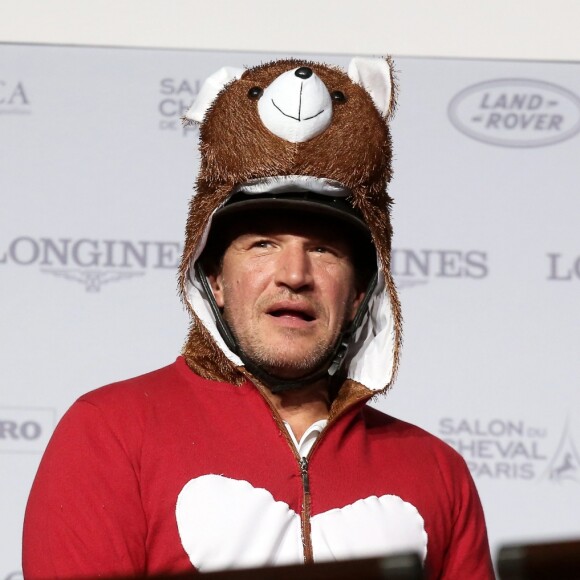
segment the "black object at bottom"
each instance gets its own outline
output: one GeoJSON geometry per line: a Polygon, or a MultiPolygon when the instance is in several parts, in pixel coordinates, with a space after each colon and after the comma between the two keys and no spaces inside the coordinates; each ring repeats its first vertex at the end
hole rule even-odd
{"type": "Polygon", "coordinates": [[[505,546],[500,549],[497,562],[498,572],[501,580],[580,580],[580,540],[562,542],[527,544],[505,546]]]}
{"type": "MultiPolygon", "coordinates": [[[[421,580],[425,579],[420,557],[415,553],[403,553],[386,557],[311,564],[303,564],[263,568],[247,569],[206,573],[200,576],[211,580],[348,580],[421,580]]],[[[154,576],[159,580],[173,580],[199,579],[200,575],[195,573],[170,576],[154,576]]]]}

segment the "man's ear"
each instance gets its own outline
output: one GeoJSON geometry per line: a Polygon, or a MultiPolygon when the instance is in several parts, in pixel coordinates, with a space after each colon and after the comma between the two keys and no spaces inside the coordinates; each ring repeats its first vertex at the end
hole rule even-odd
{"type": "Polygon", "coordinates": [[[208,273],[207,276],[208,281],[213,293],[216,304],[220,308],[224,308],[223,279],[221,273],[216,274],[214,273],[208,273]]]}
{"type": "Polygon", "coordinates": [[[351,311],[350,313],[349,322],[353,321],[355,317],[359,307],[362,302],[364,298],[366,293],[366,289],[360,290],[355,287],[353,300],[351,304],[351,311]]]}

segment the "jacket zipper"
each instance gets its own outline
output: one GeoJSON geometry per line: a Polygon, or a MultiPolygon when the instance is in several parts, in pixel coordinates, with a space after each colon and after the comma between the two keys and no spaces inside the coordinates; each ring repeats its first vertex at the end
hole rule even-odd
{"type": "Polygon", "coordinates": [[[311,503],[310,486],[308,470],[308,457],[301,457],[299,461],[303,490],[303,500],[301,514],[301,528],[303,548],[304,560],[305,563],[314,563],[311,533],[311,503]]]}
{"type": "MultiPolygon", "coordinates": [[[[308,470],[309,464],[309,460],[313,452],[319,445],[321,441],[327,433],[328,425],[318,437],[306,457],[300,457],[290,437],[277,412],[272,406],[274,416],[279,424],[295,456],[298,460],[303,488],[303,499],[302,508],[300,516],[301,520],[301,530],[303,549],[304,564],[314,563],[314,559],[311,532],[311,499],[309,473],[308,470]]],[[[346,410],[333,417],[333,423],[347,411],[346,410]]]]}
{"type": "MultiPolygon", "coordinates": [[[[262,392],[262,397],[267,405],[271,410],[273,418],[283,436],[286,440],[294,456],[297,461],[300,472],[303,494],[302,508],[300,513],[301,529],[301,536],[303,548],[303,557],[305,563],[313,563],[313,554],[310,519],[311,515],[311,505],[310,486],[308,470],[308,458],[311,453],[306,457],[301,457],[298,452],[278,412],[265,394],[262,392]]],[[[267,388],[248,373],[244,373],[251,382],[257,387],[259,391],[265,391],[267,388]]],[[[313,447],[317,445],[318,440],[316,440],[313,447]]]]}
{"type": "MultiPolygon", "coordinates": [[[[280,426],[284,433],[291,448],[298,460],[299,464],[303,490],[303,501],[301,515],[301,528],[304,560],[305,564],[314,562],[313,550],[311,532],[311,499],[309,475],[308,470],[310,458],[315,449],[319,446],[321,441],[325,436],[330,425],[329,423],[318,437],[306,457],[300,457],[285,427],[280,419],[280,426]]],[[[340,417],[345,414],[348,409],[345,409],[333,418],[333,423],[340,417]]],[[[279,414],[273,409],[275,417],[279,414]]]]}
{"type": "MultiPolygon", "coordinates": [[[[304,563],[306,564],[314,562],[311,532],[311,499],[309,475],[308,471],[309,459],[315,449],[326,434],[330,424],[327,425],[323,431],[318,437],[306,457],[301,458],[278,412],[265,394],[262,392],[263,399],[270,408],[272,412],[272,416],[286,440],[299,465],[303,491],[303,499],[302,508],[300,516],[304,563]]],[[[248,379],[261,391],[267,388],[258,381],[250,374],[244,372],[248,379]]],[[[337,414],[332,420],[333,424],[340,417],[346,413],[351,408],[346,408],[337,414]]]]}

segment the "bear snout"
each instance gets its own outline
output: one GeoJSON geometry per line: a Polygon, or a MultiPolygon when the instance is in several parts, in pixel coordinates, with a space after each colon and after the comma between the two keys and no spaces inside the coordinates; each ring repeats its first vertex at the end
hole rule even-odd
{"type": "Polygon", "coordinates": [[[299,67],[292,70],[284,72],[273,80],[265,89],[258,103],[258,112],[261,120],[265,127],[275,135],[289,142],[298,143],[307,141],[323,132],[330,124],[332,120],[332,99],[328,90],[323,81],[308,67],[299,67]]]}

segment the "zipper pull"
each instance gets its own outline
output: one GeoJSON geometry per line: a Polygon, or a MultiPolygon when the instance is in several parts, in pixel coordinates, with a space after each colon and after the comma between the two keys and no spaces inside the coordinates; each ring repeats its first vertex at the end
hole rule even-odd
{"type": "Polygon", "coordinates": [[[305,495],[310,493],[310,489],[308,471],[308,457],[302,457],[299,463],[300,467],[303,486],[305,495]]]}

